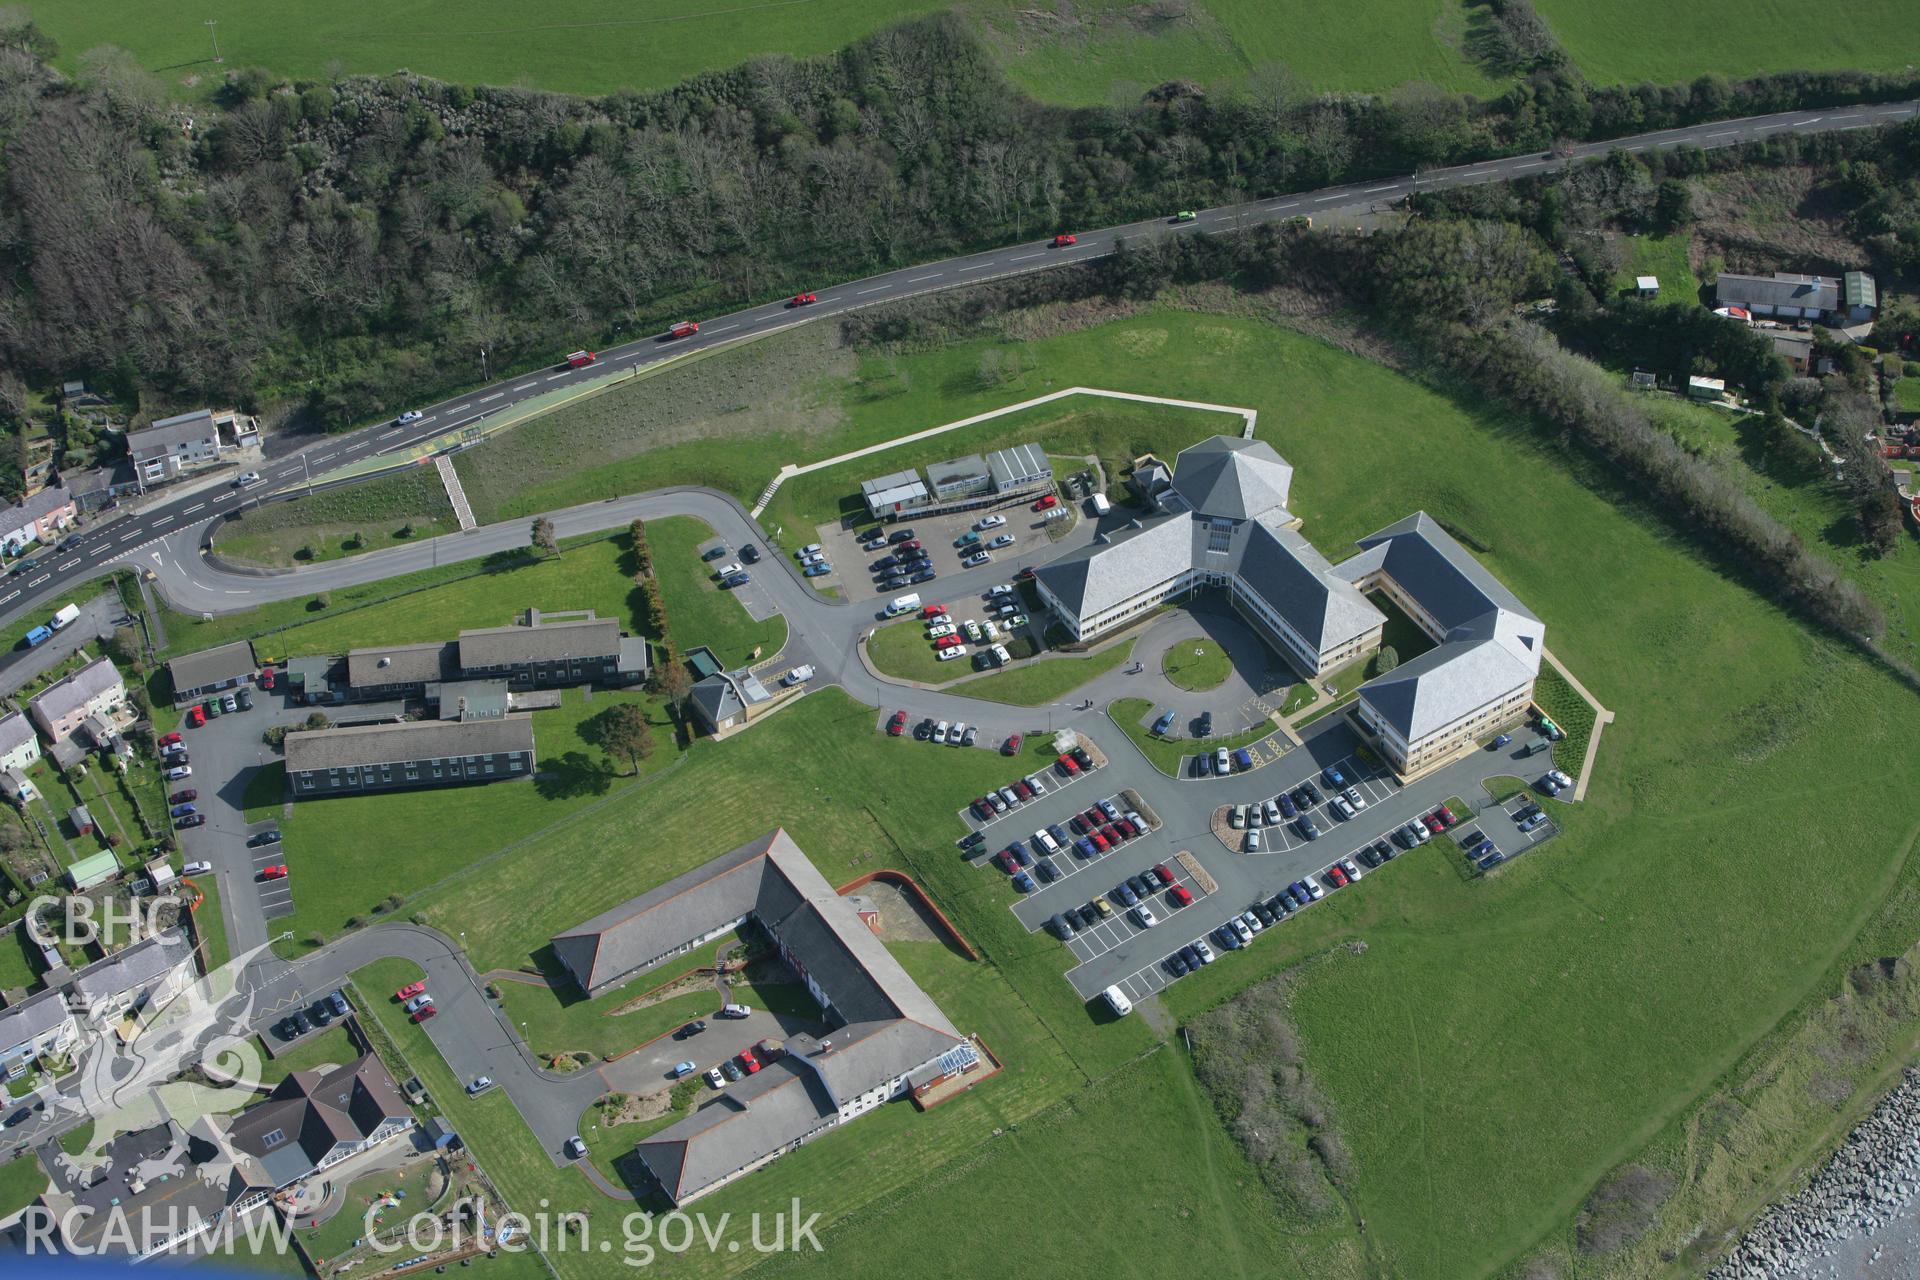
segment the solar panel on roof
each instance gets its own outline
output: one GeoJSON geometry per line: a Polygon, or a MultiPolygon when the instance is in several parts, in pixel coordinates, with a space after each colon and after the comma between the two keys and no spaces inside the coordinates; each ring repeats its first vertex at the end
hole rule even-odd
{"type": "Polygon", "coordinates": [[[977,1064],[980,1060],[980,1055],[971,1043],[963,1043],[949,1050],[940,1057],[939,1064],[939,1071],[945,1075],[957,1074],[977,1064]]]}

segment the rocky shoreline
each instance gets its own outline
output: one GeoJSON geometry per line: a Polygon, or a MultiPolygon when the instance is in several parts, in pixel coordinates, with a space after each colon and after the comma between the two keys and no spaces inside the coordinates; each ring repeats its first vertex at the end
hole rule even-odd
{"type": "Polygon", "coordinates": [[[1708,1273],[1710,1280],[1783,1280],[1788,1277],[1855,1277],[1883,1274],[1911,1275],[1911,1260],[1920,1250],[1920,1104],[1920,1069],[1907,1067],[1901,1081],[1855,1129],[1804,1189],[1764,1210],[1725,1261],[1708,1273]]]}

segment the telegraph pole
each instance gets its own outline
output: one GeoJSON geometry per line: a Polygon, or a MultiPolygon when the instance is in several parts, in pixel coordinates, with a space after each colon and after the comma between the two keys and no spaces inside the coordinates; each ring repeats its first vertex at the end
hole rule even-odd
{"type": "Polygon", "coordinates": [[[217,20],[205,20],[203,24],[208,28],[212,42],[213,62],[218,65],[224,61],[220,53],[217,40],[217,20]]]}

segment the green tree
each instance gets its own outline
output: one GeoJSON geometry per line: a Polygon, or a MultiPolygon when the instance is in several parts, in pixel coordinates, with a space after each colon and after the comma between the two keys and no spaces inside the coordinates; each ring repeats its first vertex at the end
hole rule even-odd
{"type": "Polygon", "coordinates": [[[599,743],[608,753],[626,759],[631,772],[637,776],[641,763],[653,754],[654,744],[644,709],[636,703],[623,703],[610,708],[597,717],[599,743]]]}
{"type": "Polygon", "coordinates": [[[1383,646],[1378,652],[1376,659],[1376,672],[1383,674],[1396,668],[1399,663],[1397,652],[1393,646],[1383,646]]]}

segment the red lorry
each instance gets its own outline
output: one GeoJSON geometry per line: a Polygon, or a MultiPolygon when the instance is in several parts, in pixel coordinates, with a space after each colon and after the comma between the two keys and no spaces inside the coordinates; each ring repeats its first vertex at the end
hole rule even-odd
{"type": "Polygon", "coordinates": [[[697,322],[689,320],[684,320],[670,325],[667,336],[672,339],[676,339],[693,336],[699,332],[699,326],[697,322]]]}
{"type": "Polygon", "coordinates": [[[569,368],[577,368],[592,364],[598,359],[595,352],[582,350],[571,353],[566,357],[565,362],[569,368]]]}

